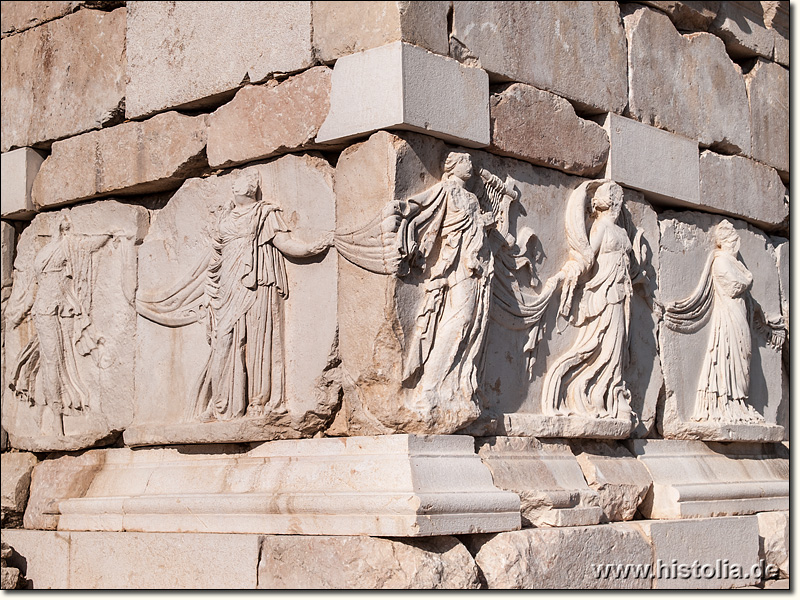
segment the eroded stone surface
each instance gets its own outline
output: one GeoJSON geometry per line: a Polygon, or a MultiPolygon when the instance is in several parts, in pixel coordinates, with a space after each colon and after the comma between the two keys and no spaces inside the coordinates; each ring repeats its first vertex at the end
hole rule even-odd
{"type": "Polygon", "coordinates": [[[721,1],[715,18],[708,29],[722,39],[730,56],[739,59],[752,57],[757,55],[767,58],[773,58],[774,38],[773,31],[766,27],[763,3],[755,1],[745,2],[721,1]]]}
{"type": "Polygon", "coordinates": [[[8,566],[19,570],[21,575],[27,580],[29,589],[67,589],[69,584],[68,566],[69,562],[69,534],[51,531],[40,531],[17,529],[2,531],[3,541],[13,548],[11,555],[7,560],[8,566]]]}
{"type": "Polygon", "coordinates": [[[29,490],[32,470],[38,461],[34,454],[23,452],[14,452],[10,453],[3,453],[1,457],[2,463],[2,527],[20,527],[29,495],[29,490]]]}
{"type": "Polygon", "coordinates": [[[789,163],[789,71],[781,66],[766,60],[760,59],[745,77],[750,105],[752,134],[752,147],[750,156],[775,168],[788,179],[789,163]]]}
{"type": "Polygon", "coordinates": [[[71,1],[35,1],[7,2],[2,5],[1,19],[2,37],[13,35],[67,15],[82,7],[95,8],[108,11],[125,5],[124,1],[111,0],[107,1],[71,1]]]}
{"type": "Polygon", "coordinates": [[[758,519],[758,530],[760,541],[760,555],[768,564],[775,565],[779,570],[781,578],[789,579],[789,542],[790,524],[788,511],[777,511],[760,513],[756,515],[758,519]]]}
{"type": "Polygon", "coordinates": [[[665,1],[654,1],[644,0],[637,3],[659,9],[667,14],[679,30],[698,31],[706,31],[716,16],[721,2],[704,0],[687,2],[671,0],[665,1]]]}
{"type": "Polygon", "coordinates": [[[2,209],[0,213],[4,219],[19,219],[28,220],[32,218],[36,211],[32,198],[32,188],[37,174],[45,158],[41,153],[31,148],[20,148],[2,153],[0,157],[2,169],[0,180],[2,199],[2,209]]]}

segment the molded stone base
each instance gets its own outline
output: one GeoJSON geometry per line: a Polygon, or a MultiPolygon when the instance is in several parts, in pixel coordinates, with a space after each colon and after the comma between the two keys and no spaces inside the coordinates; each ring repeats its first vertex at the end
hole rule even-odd
{"type": "Polygon", "coordinates": [[[784,426],[765,424],[734,424],[703,422],[673,422],[665,420],[664,425],[664,435],[670,439],[685,440],[697,440],[729,442],[733,441],[778,442],[784,440],[784,426]]]}

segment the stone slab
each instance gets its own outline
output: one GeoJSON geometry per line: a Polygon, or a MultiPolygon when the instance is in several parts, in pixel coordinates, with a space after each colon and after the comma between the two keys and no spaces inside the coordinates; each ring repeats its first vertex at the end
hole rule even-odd
{"type": "Polygon", "coordinates": [[[699,153],[696,141],[609,112],[604,118],[603,125],[609,137],[610,149],[605,171],[605,177],[644,193],[645,197],[667,205],[698,206],[701,201],[699,182],[699,153]]]}
{"type": "Polygon", "coordinates": [[[650,439],[629,441],[632,451],[648,470],[653,480],[653,485],[639,511],[648,519],[672,519],[751,514],[764,511],[789,510],[789,461],[776,451],[773,444],[735,443],[729,444],[695,441],[650,439]]]}
{"type": "Polygon", "coordinates": [[[585,112],[622,112],[626,104],[626,47],[618,6],[612,3],[561,2],[557,3],[499,2],[479,2],[455,1],[453,5],[452,39],[456,42],[455,55],[466,61],[477,61],[481,67],[501,80],[522,82],[552,92],[573,102],[585,112]]]}
{"type": "Polygon", "coordinates": [[[652,7],[666,13],[678,29],[684,31],[706,31],[714,20],[719,9],[720,2],[707,0],[686,2],[673,0],[663,1],[654,1],[644,0],[636,3],[652,7]]]}
{"type": "Polygon", "coordinates": [[[452,59],[436,55],[418,47],[401,42],[394,43],[346,56],[336,62],[332,76],[330,110],[316,137],[317,142],[340,142],[367,135],[379,129],[401,129],[421,132],[470,147],[489,145],[489,92],[488,77],[483,70],[463,65],[452,59]]]}
{"type": "Polygon", "coordinates": [[[777,511],[757,513],[760,544],[760,556],[767,564],[776,566],[781,578],[788,579],[790,563],[789,557],[790,537],[790,520],[789,511],[777,511]]]}
{"type": "Polygon", "coordinates": [[[709,26],[709,30],[725,42],[726,49],[730,56],[736,59],[744,59],[759,56],[771,59],[773,55],[774,45],[774,32],[766,27],[763,2],[743,2],[721,1],[715,19],[709,26]]]}
{"type": "Polygon", "coordinates": [[[7,560],[8,566],[19,569],[20,573],[28,582],[28,589],[68,589],[70,578],[69,570],[70,534],[60,532],[23,529],[2,529],[2,541],[13,548],[12,556],[7,560]]]}
{"type": "Polygon", "coordinates": [[[64,16],[73,12],[83,2],[71,1],[42,1],[38,2],[8,2],[2,5],[2,12],[0,12],[0,28],[2,32],[2,37],[19,33],[31,28],[64,16]]]}
{"type": "Polygon", "coordinates": [[[222,2],[205,2],[197,5],[152,3],[131,4],[127,21],[127,74],[129,79],[125,108],[127,118],[137,118],[176,107],[199,106],[216,103],[220,94],[233,92],[246,82],[254,83],[264,81],[272,74],[298,71],[312,65],[311,30],[311,1],[295,1],[266,6],[258,2],[246,2],[233,5],[222,2]]]}
{"type": "Polygon", "coordinates": [[[31,148],[19,148],[0,154],[0,163],[3,172],[0,181],[0,186],[2,201],[2,210],[0,214],[5,219],[15,219],[30,220],[34,215],[36,211],[32,198],[32,189],[35,178],[45,158],[41,153],[31,148]]]}
{"type": "Polygon", "coordinates": [[[23,452],[4,452],[0,457],[2,465],[2,527],[17,527],[21,526],[29,495],[31,476],[32,471],[38,461],[34,454],[23,452]]]}
{"type": "Polygon", "coordinates": [[[126,97],[125,67],[126,63],[126,9],[120,8],[111,12],[83,10],[2,40],[2,138],[0,150],[31,146],[70,136],[120,121],[126,97]]]}
{"type": "Polygon", "coordinates": [[[777,64],[760,58],[756,64],[745,76],[751,115],[752,139],[751,157],[777,169],[784,179],[788,181],[790,164],[789,155],[789,71],[777,64]]]}
{"type": "Polygon", "coordinates": [[[0,221],[0,248],[2,252],[0,255],[0,288],[2,288],[2,300],[4,304],[11,287],[13,283],[13,263],[16,247],[16,231],[12,223],[5,221],[0,221]]]}

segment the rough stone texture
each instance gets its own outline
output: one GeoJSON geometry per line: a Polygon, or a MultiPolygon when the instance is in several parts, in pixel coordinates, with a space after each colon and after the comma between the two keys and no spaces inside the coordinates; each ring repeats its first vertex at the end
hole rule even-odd
{"type": "Polygon", "coordinates": [[[603,521],[625,521],[633,519],[639,506],[652,486],[653,481],[645,466],[639,461],[623,446],[618,442],[609,442],[585,440],[571,440],[570,444],[585,478],[590,487],[598,492],[599,504],[603,511],[603,521]]]}
{"type": "Polygon", "coordinates": [[[704,207],[708,210],[741,218],[765,229],[773,229],[781,225],[789,215],[789,207],[785,200],[785,188],[777,171],[772,168],[741,156],[732,156],[720,155],[706,149],[700,156],[700,194],[704,207]]]}
{"type": "Polygon", "coordinates": [[[450,2],[437,0],[428,2],[409,1],[379,1],[367,2],[349,1],[336,3],[315,1],[312,7],[313,18],[314,46],[316,52],[321,61],[330,62],[346,55],[381,46],[396,41],[402,41],[419,46],[438,54],[447,55],[449,50],[448,29],[448,13],[450,2]]]}
{"type": "Polygon", "coordinates": [[[748,101],[741,69],[727,56],[722,40],[711,34],[703,33],[681,35],[666,15],[648,8],[641,8],[624,18],[628,43],[629,73],[629,109],[631,116],[640,121],[696,140],[704,147],[716,147],[727,151],[749,153],[751,144],[751,136],[748,101]]]}
{"type": "Polygon", "coordinates": [[[579,118],[569,102],[555,95],[524,84],[515,83],[496,90],[490,98],[491,144],[489,150],[494,153],[521,159],[534,164],[558,169],[572,174],[588,176],[600,173],[608,157],[609,145],[608,137],[596,123],[579,118]]]}
{"type": "Polygon", "coordinates": [[[752,576],[751,567],[758,565],[758,525],[756,516],[746,516],[675,521],[639,521],[635,524],[643,531],[652,544],[655,575],[654,589],[724,589],[739,588],[758,583],[760,578],[752,576]],[[739,578],[732,568],[733,564],[739,566],[743,577],[739,578]],[[713,569],[714,576],[703,575],[704,571],[711,575],[713,569]],[[686,573],[690,577],[684,577],[681,573],[686,573]]]}
{"type": "Polygon", "coordinates": [[[639,190],[648,198],[667,204],[697,206],[701,201],[699,186],[699,155],[697,142],[609,112],[604,118],[603,125],[609,136],[610,149],[605,176],[625,186],[639,190]]]}
{"type": "Polygon", "coordinates": [[[731,57],[738,59],[760,56],[770,59],[773,57],[774,43],[774,32],[765,26],[765,17],[762,2],[756,1],[721,1],[716,17],[709,27],[710,31],[720,37],[725,43],[726,49],[731,57]]]}
{"type": "Polygon", "coordinates": [[[208,143],[208,160],[212,167],[229,166],[264,158],[302,148],[314,147],[313,141],[330,109],[331,70],[325,67],[314,67],[279,84],[272,82],[263,86],[247,86],[238,91],[234,99],[214,112],[209,120],[208,143]]]}
{"type": "Polygon", "coordinates": [[[775,168],[781,173],[784,179],[788,181],[789,167],[789,71],[774,63],[761,59],[745,77],[751,112],[752,144],[750,156],[775,168]]]}
{"type": "Polygon", "coordinates": [[[764,10],[764,21],[766,26],[771,29],[774,37],[774,45],[773,60],[788,68],[790,59],[789,30],[790,21],[789,16],[789,4],[788,0],[782,0],[780,1],[762,1],[761,3],[764,10]]]}
{"type": "Polygon", "coordinates": [[[19,219],[30,220],[34,215],[36,210],[32,200],[32,188],[37,174],[45,158],[37,151],[31,148],[21,148],[2,153],[0,157],[2,172],[0,179],[2,202],[2,209],[0,213],[4,219],[19,219]]]}
{"type": "Polygon", "coordinates": [[[205,154],[206,144],[206,116],[189,117],[170,111],[142,122],[128,122],[109,128],[85,134],[54,143],[50,155],[41,167],[32,190],[33,202],[38,209],[64,205],[112,193],[125,194],[145,194],[178,187],[184,178],[200,173],[207,165],[205,154]]]}
{"type": "Polygon", "coordinates": [[[652,563],[652,551],[644,536],[633,526],[625,524],[611,524],[582,527],[531,529],[494,535],[477,535],[464,538],[475,558],[489,589],[648,589],[652,586],[650,578],[623,577],[617,578],[600,576],[595,568],[610,564],[637,564],[648,565],[652,563]]]}
{"type": "Polygon", "coordinates": [[[781,578],[789,579],[789,566],[790,526],[789,511],[777,511],[775,512],[766,512],[757,514],[760,546],[760,557],[770,564],[778,567],[781,578]]]}
{"type": "Polygon", "coordinates": [[[316,142],[341,142],[368,134],[380,129],[399,129],[424,132],[430,135],[472,147],[486,146],[489,142],[489,89],[488,76],[483,70],[463,65],[457,61],[402,42],[396,42],[343,57],[334,66],[331,85],[330,110],[316,137],[316,142]]]}
{"type": "Polygon", "coordinates": [[[28,500],[31,477],[31,472],[38,461],[35,455],[23,452],[2,453],[2,527],[20,527],[25,509],[28,500]]]}
{"type": "Polygon", "coordinates": [[[16,232],[14,226],[10,223],[6,221],[0,221],[0,288],[0,297],[4,303],[11,291],[11,287],[13,283],[13,261],[15,256],[16,244],[16,232]]]}
{"type": "Polygon", "coordinates": [[[391,539],[357,536],[264,536],[261,541],[258,569],[258,588],[263,589],[476,589],[480,587],[478,568],[466,547],[454,537],[435,537],[418,540],[391,539]]]}
{"type": "Polygon", "coordinates": [[[621,113],[626,104],[626,51],[624,35],[617,4],[605,2],[569,2],[547,3],[511,2],[478,2],[456,1],[453,7],[453,40],[455,55],[467,60],[476,58],[485,70],[504,79],[523,82],[567,98],[586,111],[621,113]]]}
{"type": "Polygon", "coordinates": [[[29,146],[62,138],[100,127],[120,119],[126,93],[125,72],[126,10],[121,8],[108,13],[91,10],[81,10],[76,13],[2,40],[2,67],[3,83],[0,151],[29,146]]]}
{"type": "Polygon", "coordinates": [[[3,541],[0,550],[0,567],[2,570],[0,584],[0,589],[5,590],[12,590],[22,588],[22,583],[24,579],[20,577],[20,571],[16,568],[7,566],[7,559],[12,557],[13,551],[11,547],[3,541]]]}
{"type": "Polygon", "coordinates": [[[126,105],[126,117],[135,118],[180,106],[213,103],[219,94],[237,89],[244,81],[254,83],[266,80],[271,74],[297,71],[312,65],[311,30],[311,1],[293,1],[266,6],[260,2],[242,2],[233,4],[222,2],[205,2],[198,4],[152,2],[130,3],[127,23],[128,83],[126,105]]]}
{"type": "MultiPolygon", "coordinates": [[[[691,333],[682,333],[672,330],[662,323],[659,333],[661,361],[663,365],[666,396],[661,427],[664,437],[682,439],[700,439],[722,441],[778,441],[784,438],[782,428],[775,425],[777,416],[782,409],[781,372],[781,348],[770,343],[769,328],[760,317],[751,317],[750,324],[752,351],[749,368],[749,403],[765,420],[765,424],[743,424],[692,420],[701,373],[713,330],[713,318],[691,333]]],[[[713,228],[722,221],[723,217],[690,211],[678,213],[668,211],[659,215],[661,231],[659,278],[660,301],[665,305],[689,297],[698,285],[709,257],[714,251],[713,228]]],[[[753,283],[746,295],[756,303],[769,322],[780,322],[781,312],[778,272],[771,241],[763,232],[741,221],[730,219],[741,240],[739,259],[753,276],[753,283]]]]}
{"type": "Polygon", "coordinates": [[[677,29],[685,31],[706,31],[716,17],[720,5],[720,1],[693,1],[685,2],[672,0],[666,1],[659,1],[637,0],[637,4],[643,4],[660,10],[668,15],[677,29]]]}
{"type": "Polygon", "coordinates": [[[67,15],[81,8],[97,8],[101,10],[111,10],[125,5],[125,1],[9,1],[3,3],[0,13],[0,20],[3,38],[9,35],[13,35],[67,15]]]}
{"type": "Polygon", "coordinates": [[[69,584],[69,534],[51,531],[40,531],[17,529],[4,529],[2,533],[3,542],[8,544],[13,550],[11,555],[7,560],[8,566],[19,570],[21,576],[25,577],[27,589],[67,589],[69,584]]]}

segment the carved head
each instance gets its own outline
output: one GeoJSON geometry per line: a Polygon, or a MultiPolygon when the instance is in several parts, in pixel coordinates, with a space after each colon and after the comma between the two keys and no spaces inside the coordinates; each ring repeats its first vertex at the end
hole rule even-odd
{"type": "Polygon", "coordinates": [[[72,222],[70,218],[67,214],[63,214],[53,225],[53,237],[60,237],[65,234],[70,232],[72,228],[72,222]]]}
{"type": "Polygon", "coordinates": [[[258,190],[260,186],[260,176],[258,171],[253,170],[240,173],[238,177],[233,180],[232,185],[232,189],[234,196],[234,202],[242,205],[245,198],[249,198],[255,201],[258,190]]]}
{"type": "Polygon", "coordinates": [[[472,177],[473,173],[473,168],[471,156],[469,154],[460,152],[450,152],[445,160],[444,169],[445,178],[452,175],[457,177],[465,181],[472,177]]]}
{"type": "Polygon", "coordinates": [[[592,199],[591,206],[593,212],[598,213],[609,212],[615,219],[619,216],[623,202],[623,190],[618,184],[612,181],[608,181],[600,186],[595,193],[592,199]]]}
{"type": "Polygon", "coordinates": [[[714,240],[717,247],[735,256],[738,252],[740,247],[740,237],[731,223],[727,220],[722,220],[714,229],[714,240]]]}

